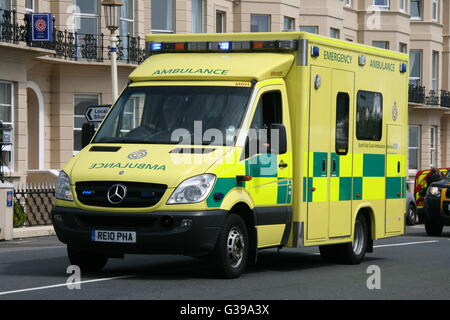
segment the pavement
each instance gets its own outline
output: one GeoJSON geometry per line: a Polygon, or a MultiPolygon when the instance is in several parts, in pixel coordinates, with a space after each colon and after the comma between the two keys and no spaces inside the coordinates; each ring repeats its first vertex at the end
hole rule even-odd
{"type": "Polygon", "coordinates": [[[374,253],[368,254],[360,265],[342,265],[326,263],[321,260],[317,248],[283,249],[279,252],[275,249],[260,250],[258,263],[238,279],[228,280],[215,278],[204,260],[180,256],[162,256],[128,255],[123,259],[110,259],[104,270],[98,273],[82,274],[76,288],[70,289],[66,283],[72,273],[66,273],[69,265],[65,245],[52,236],[0,242],[0,300],[45,299],[71,299],[89,300],[93,299],[120,300],[134,299],[205,300],[213,299],[224,300],[261,300],[340,299],[450,299],[450,227],[445,227],[441,237],[427,237],[423,225],[407,227],[405,236],[375,241],[374,253]],[[374,276],[378,269],[380,282],[376,282],[374,276]],[[380,287],[368,289],[368,283],[380,287]]]}

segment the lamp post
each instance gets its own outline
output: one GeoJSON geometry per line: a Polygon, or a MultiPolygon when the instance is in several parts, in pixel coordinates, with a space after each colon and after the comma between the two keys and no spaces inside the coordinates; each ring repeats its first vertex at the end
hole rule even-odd
{"type": "Polygon", "coordinates": [[[110,41],[111,67],[112,89],[112,95],[113,103],[117,99],[118,95],[118,87],[117,64],[117,39],[115,35],[116,30],[119,28],[119,16],[120,8],[123,4],[122,2],[115,0],[102,0],[102,6],[104,7],[105,19],[107,28],[110,32],[110,41]]]}

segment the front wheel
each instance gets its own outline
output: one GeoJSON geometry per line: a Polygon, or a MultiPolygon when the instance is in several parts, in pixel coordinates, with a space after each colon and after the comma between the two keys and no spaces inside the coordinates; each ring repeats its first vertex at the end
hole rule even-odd
{"type": "Polygon", "coordinates": [[[249,254],[249,246],[247,229],[244,221],[239,215],[233,214],[229,214],[227,217],[223,228],[219,235],[215,248],[211,256],[212,262],[215,266],[216,271],[222,276],[226,278],[238,278],[245,270],[247,265],[249,254]]]}

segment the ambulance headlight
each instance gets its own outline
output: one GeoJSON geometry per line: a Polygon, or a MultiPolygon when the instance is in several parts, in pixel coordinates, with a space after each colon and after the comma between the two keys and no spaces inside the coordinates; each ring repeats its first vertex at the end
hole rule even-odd
{"type": "Polygon", "coordinates": [[[168,204],[182,204],[195,203],[200,202],[206,199],[214,185],[217,176],[210,174],[204,174],[197,176],[193,177],[186,180],[179,185],[172,194],[167,203],[168,204]]]}
{"type": "Polygon", "coordinates": [[[56,185],[55,196],[57,199],[69,201],[73,201],[73,197],[71,189],[70,180],[67,174],[63,171],[61,171],[58,177],[56,185]]]}
{"type": "Polygon", "coordinates": [[[441,188],[437,187],[430,187],[428,190],[428,194],[432,195],[436,197],[440,197],[441,193],[441,188]]]}

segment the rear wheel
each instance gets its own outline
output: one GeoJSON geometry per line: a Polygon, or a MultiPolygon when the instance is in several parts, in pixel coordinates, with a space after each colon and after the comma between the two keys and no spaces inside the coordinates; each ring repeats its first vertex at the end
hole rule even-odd
{"type": "Polygon", "coordinates": [[[427,235],[432,236],[441,236],[443,229],[443,224],[430,218],[426,216],[425,219],[425,227],[427,235]]]}
{"type": "Polygon", "coordinates": [[[363,215],[358,215],[355,223],[354,238],[352,243],[338,244],[339,245],[321,246],[319,247],[320,253],[323,259],[328,262],[336,262],[348,264],[359,264],[363,259],[365,255],[367,247],[369,234],[368,225],[366,219],[363,215]]]}
{"type": "Polygon", "coordinates": [[[222,276],[226,278],[238,278],[245,270],[248,262],[249,252],[249,248],[248,235],[245,223],[239,215],[233,214],[229,214],[226,219],[224,226],[219,236],[214,250],[211,256],[211,258],[217,272],[222,276]]]}
{"type": "Polygon", "coordinates": [[[108,261],[108,257],[103,255],[87,252],[82,251],[78,250],[68,247],[67,249],[68,255],[69,260],[71,264],[79,266],[82,271],[89,272],[94,272],[102,270],[108,261]]]}

